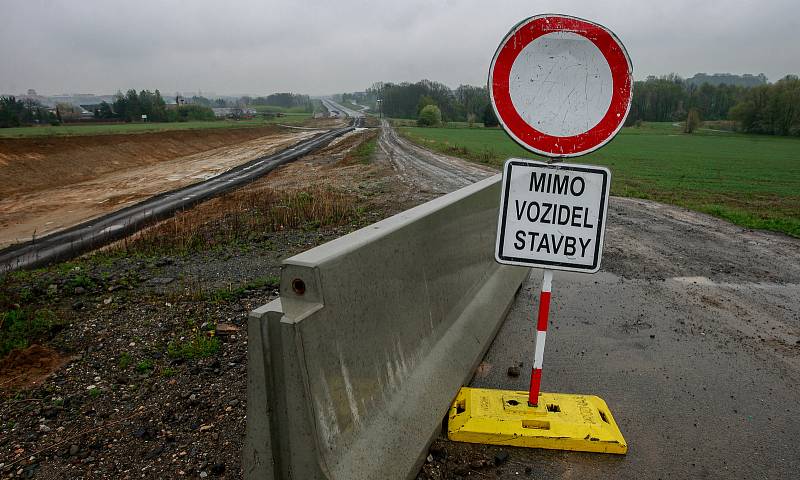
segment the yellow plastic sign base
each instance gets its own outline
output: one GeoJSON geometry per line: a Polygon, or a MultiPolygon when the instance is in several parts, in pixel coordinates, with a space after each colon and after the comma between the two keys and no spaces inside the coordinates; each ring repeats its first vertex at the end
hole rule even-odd
{"type": "Polygon", "coordinates": [[[454,441],[473,443],[604,453],[623,454],[627,453],[627,445],[605,402],[597,396],[568,394],[540,393],[538,405],[532,408],[528,404],[528,392],[471,388],[464,387],[459,392],[449,412],[448,438],[454,441]]]}

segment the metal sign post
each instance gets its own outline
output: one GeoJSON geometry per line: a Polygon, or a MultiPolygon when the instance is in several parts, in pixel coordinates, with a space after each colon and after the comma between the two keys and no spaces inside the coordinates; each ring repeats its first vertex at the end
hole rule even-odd
{"type": "Polygon", "coordinates": [[[511,158],[504,164],[495,256],[498,263],[537,267],[544,269],[536,326],[534,356],[528,392],[462,388],[451,412],[448,430],[450,439],[481,443],[498,443],[523,446],[625,454],[627,446],[604,401],[596,396],[540,393],[542,370],[554,270],[594,273],[600,269],[610,186],[611,171],[599,166],[555,163],[562,159],[585,155],[607,144],[621,129],[630,108],[632,96],[632,66],[624,46],[612,32],[599,24],[566,15],[539,15],[520,22],[504,37],[491,62],[488,85],[492,106],[505,132],[525,149],[548,158],[548,162],[511,158]]]}

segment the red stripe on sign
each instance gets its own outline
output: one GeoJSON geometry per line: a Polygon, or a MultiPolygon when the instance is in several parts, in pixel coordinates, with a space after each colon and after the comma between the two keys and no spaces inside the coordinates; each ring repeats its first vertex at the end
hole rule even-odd
{"type": "Polygon", "coordinates": [[[538,398],[540,389],[541,377],[542,369],[532,369],[531,373],[531,377],[528,404],[534,406],[538,405],[538,398]]]}
{"type": "Polygon", "coordinates": [[[545,331],[547,330],[551,292],[541,292],[540,297],[540,301],[539,305],[538,314],[537,331],[545,331]]]}
{"type": "Polygon", "coordinates": [[[506,38],[496,54],[490,75],[490,91],[499,119],[510,133],[534,152],[548,156],[577,155],[591,151],[606,143],[619,129],[627,114],[632,98],[632,69],[623,46],[610,32],[600,25],[572,17],[547,16],[534,18],[520,25],[506,38]],[[605,115],[597,125],[585,132],[574,136],[562,137],[553,136],[537,130],[521,117],[512,103],[510,91],[510,76],[512,67],[517,57],[526,46],[539,37],[554,31],[567,31],[586,37],[596,45],[608,62],[612,76],[613,83],[611,104],[605,115]]]}

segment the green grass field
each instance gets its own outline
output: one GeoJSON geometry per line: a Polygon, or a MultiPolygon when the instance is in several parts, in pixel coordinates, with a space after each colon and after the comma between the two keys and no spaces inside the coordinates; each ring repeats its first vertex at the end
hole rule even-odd
{"type": "Polygon", "coordinates": [[[128,123],[97,125],[93,124],[31,127],[5,128],[0,129],[0,138],[42,137],[53,136],[96,135],[158,132],[163,131],[253,127],[277,124],[299,124],[311,117],[309,113],[287,113],[282,117],[267,119],[260,118],[249,120],[230,120],[148,123],[128,123]]]}
{"type": "MultiPolygon", "coordinates": [[[[611,142],[600,150],[572,161],[607,166],[612,170],[612,195],[651,199],[678,205],[717,216],[746,227],[777,231],[800,237],[800,139],[713,131],[706,128],[692,135],[683,134],[681,128],[668,123],[646,123],[640,127],[626,128],[611,142]]],[[[513,142],[501,129],[475,128],[437,128],[401,127],[399,132],[407,138],[432,150],[499,167],[508,157],[538,158],[513,142]]]]}
{"type": "Polygon", "coordinates": [[[273,113],[296,114],[310,114],[305,111],[305,107],[294,107],[288,108],[276,106],[266,105],[255,105],[250,107],[260,113],[273,113]]]}
{"type": "MultiPolygon", "coordinates": [[[[443,128],[483,128],[483,123],[479,122],[474,122],[472,126],[467,122],[461,122],[453,121],[451,122],[447,122],[443,126],[443,128]]],[[[412,119],[407,119],[391,118],[392,123],[396,126],[403,127],[413,127],[417,126],[417,121],[412,119]]]]}

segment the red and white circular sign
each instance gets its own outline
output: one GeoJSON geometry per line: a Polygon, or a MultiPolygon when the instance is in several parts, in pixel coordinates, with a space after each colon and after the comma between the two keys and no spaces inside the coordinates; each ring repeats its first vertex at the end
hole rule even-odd
{"type": "Polygon", "coordinates": [[[632,66],[624,46],[611,31],[600,25],[579,18],[562,15],[542,15],[529,18],[513,28],[502,41],[492,61],[489,73],[489,90],[492,105],[502,126],[513,139],[532,152],[549,157],[573,157],[590,153],[609,142],[621,128],[629,111],[632,97],[632,66]]]}

